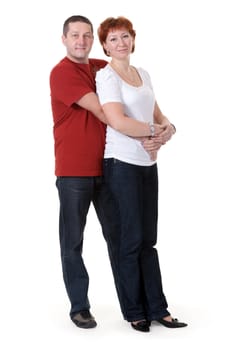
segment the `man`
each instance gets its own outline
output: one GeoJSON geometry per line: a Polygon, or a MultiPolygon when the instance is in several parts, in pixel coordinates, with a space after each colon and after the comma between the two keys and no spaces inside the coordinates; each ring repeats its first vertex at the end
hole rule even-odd
{"type": "MultiPolygon", "coordinates": [[[[105,142],[105,117],[95,92],[95,73],[106,65],[107,61],[96,59],[88,59],[93,43],[93,26],[88,18],[81,16],[71,16],[64,22],[62,40],[66,48],[67,55],[52,70],[50,76],[51,101],[54,124],[55,164],[56,185],[58,190],[60,203],[60,215],[59,226],[61,257],[64,282],[71,305],[70,315],[71,319],[79,328],[94,328],[97,324],[90,310],[90,304],[88,298],[88,291],[89,277],[82,257],[83,235],[87,215],[91,202],[93,203],[105,237],[119,299],[120,295],[117,283],[117,272],[115,268],[113,257],[117,250],[117,244],[115,238],[119,233],[116,206],[105,186],[102,175],[102,165],[105,142]]],[[[144,135],[150,135],[150,126],[142,122],[144,130],[144,135]]],[[[148,152],[154,147],[149,144],[148,152]]]]}
{"type": "Polygon", "coordinates": [[[83,233],[89,208],[92,201],[102,226],[104,237],[108,230],[113,230],[114,223],[110,220],[112,207],[108,204],[110,199],[102,183],[102,163],[105,140],[105,126],[100,120],[105,122],[105,118],[95,93],[95,72],[106,65],[106,61],[88,58],[93,44],[93,27],[91,22],[83,16],[73,16],[64,21],[62,39],[67,51],[67,56],[63,59],[52,69],[50,77],[51,101],[54,123],[55,159],[55,173],[57,177],[56,184],[58,190],[60,202],[60,217],[59,224],[61,257],[64,282],[71,304],[70,317],[77,326],[83,328],[94,328],[97,324],[90,311],[90,306],[88,298],[88,288],[89,278],[82,257],[83,233]]]}

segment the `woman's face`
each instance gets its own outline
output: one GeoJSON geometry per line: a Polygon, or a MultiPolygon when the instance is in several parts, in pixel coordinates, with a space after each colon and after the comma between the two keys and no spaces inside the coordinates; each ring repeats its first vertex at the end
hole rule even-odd
{"type": "Polygon", "coordinates": [[[106,38],[106,42],[104,43],[104,47],[108,54],[113,58],[121,59],[127,57],[131,54],[134,43],[134,39],[131,35],[126,29],[123,28],[121,29],[110,30],[106,38]]]}

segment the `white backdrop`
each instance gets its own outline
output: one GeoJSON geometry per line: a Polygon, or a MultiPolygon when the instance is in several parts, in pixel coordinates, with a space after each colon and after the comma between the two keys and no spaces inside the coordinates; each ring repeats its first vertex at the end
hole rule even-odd
{"type": "MultiPolygon", "coordinates": [[[[129,344],[137,350],[146,345],[167,349],[173,347],[181,349],[192,349],[232,344],[231,332],[232,304],[232,247],[230,237],[233,233],[232,216],[232,117],[233,67],[232,35],[233,31],[231,0],[146,0],[139,2],[120,0],[113,2],[104,0],[81,2],[71,0],[42,3],[26,0],[8,1],[0,4],[1,58],[0,74],[1,106],[0,148],[1,156],[1,193],[0,278],[1,284],[0,295],[1,349],[75,349],[81,346],[103,348],[129,344]],[[136,66],[142,66],[150,72],[159,104],[162,110],[176,126],[177,134],[160,152],[158,161],[160,181],[159,236],[158,246],[165,292],[172,314],[189,323],[189,327],[181,330],[169,330],[162,327],[153,326],[149,335],[137,333],[122,319],[116,296],[105,245],[95,213],[91,207],[85,234],[84,254],[90,277],[90,301],[99,326],[93,330],[79,330],[68,319],[69,305],[62,280],[58,239],[58,200],[55,184],[52,125],[49,90],[49,74],[51,69],[66,53],[61,41],[62,26],[65,19],[74,14],[81,14],[90,18],[96,30],[99,23],[107,17],[123,15],[131,19],[137,32],[136,49],[130,62],[136,66]]],[[[91,57],[106,58],[96,38],[91,57]]]]}

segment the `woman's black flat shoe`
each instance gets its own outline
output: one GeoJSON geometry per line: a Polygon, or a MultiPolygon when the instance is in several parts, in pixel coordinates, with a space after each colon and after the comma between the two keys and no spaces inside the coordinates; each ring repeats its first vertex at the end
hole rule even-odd
{"type": "Polygon", "coordinates": [[[155,320],[164,326],[168,328],[177,328],[186,327],[187,325],[186,323],[180,322],[176,319],[175,320],[173,317],[171,321],[167,321],[163,319],[161,319],[155,320]]]}
{"type": "Polygon", "coordinates": [[[147,321],[140,321],[136,323],[137,324],[131,323],[131,325],[135,330],[137,330],[143,332],[149,332],[150,330],[149,325],[147,321]]]}

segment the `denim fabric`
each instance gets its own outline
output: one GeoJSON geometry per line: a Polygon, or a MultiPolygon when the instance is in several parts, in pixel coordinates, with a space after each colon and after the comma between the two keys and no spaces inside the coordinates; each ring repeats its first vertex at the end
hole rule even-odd
{"type": "Polygon", "coordinates": [[[157,242],[158,193],[158,184],[157,165],[149,166],[139,166],[126,163],[113,158],[104,160],[104,173],[105,181],[109,189],[117,201],[120,212],[121,232],[119,236],[119,240],[116,244],[120,251],[115,256],[115,261],[117,268],[117,275],[120,294],[120,301],[124,318],[129,321],[139,320],[145,318],[149,320],[158,319],[170,314],[167,310],[167,302],[163,292],[161,275],[158,254],[155,246],[157,242]]]}
{"type": "MultiPolygon", "coordinates": [[[[60,202],[60,211],[59,228],[61,256],[63,275],[65,286],[70,300],[71,306],[70,314],[71,318],[77,313],[82,310],[86,310],[90,308],[90,304],[88,298],[89,277],[82,257],[83,237],[88,212],[91,202],[93,203],[99,220],[102,227],[103,234],[108,246],[108,251],[112,267],[117,290],[118,290],[115,266],[113,257],[118,253],[118,238],[116,239],[119,233],[119,222],[118,211],[109,191],[107,190],[102,177],[57,177],[56,184],[58,190],[60,202]]],[[[118,294],[120,298],[119,290],[118,294]]]]}

